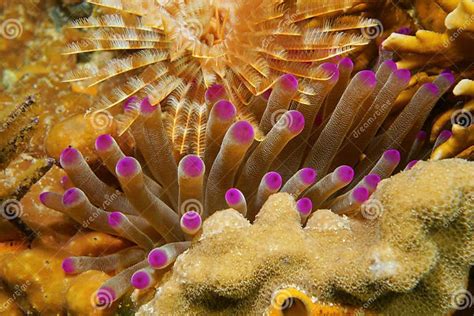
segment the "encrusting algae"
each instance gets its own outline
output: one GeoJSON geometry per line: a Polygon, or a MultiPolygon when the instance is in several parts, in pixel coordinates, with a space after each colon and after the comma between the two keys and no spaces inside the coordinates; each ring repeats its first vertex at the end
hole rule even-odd
{"type": "Polygon", "coordinates": [[[472,45],[473,5],[468,0],[404,1],[342,0],[174,1],[30,0],[25,3],[1,2],[0,63],[3,67],[0,101],[0,161],[4,176],[0,181],[0,314],[81,315],[419,315],[444,315],[473,306],[472,295],[467,289],[470,268],[473,263],[474,173],[473,85],[470,49],[472,45]]]}

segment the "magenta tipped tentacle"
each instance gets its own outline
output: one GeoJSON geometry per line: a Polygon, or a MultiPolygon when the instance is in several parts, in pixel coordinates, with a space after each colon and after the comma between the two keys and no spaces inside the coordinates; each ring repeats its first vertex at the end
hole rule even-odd
{"type": "Polygon", "coordinates": [[[192,236],[196,235],[200,230],[202,225],[202,218],[200,214],[198,212],[194,211],[188,211],[181,217],[180,222],[181,228],[186,235],[192,236]]]}
{"type": "Polygon", "coordinates": [[[152,113],[157,110],[157,107],[152,105],[150,101],[149,97],[146,97],[142,99],[140,103],[140,112],[145,115],[148,115],[152,113]]]}
{"type": "Polygon", "coordinates": [[[405,138],[412,139],[410,143],[412,143],[416,133],[420,130],[428,115],[442,94],[449,88],[444,85],[441,89],[433,83],[425,83],[420,87],[412,98],[395,120],[385,132],[373,140],[367,151],[367,159],[361,163],[361,169],[366,169],[374,161],[381,156],[384,150],[388,148],[398,148],[405,138]]]}
{"type": "Polygon", "coordinates": [[[176,260],[177,256],[184,252],[190,247],[191,243],[187,241],[183,242],[170,243],[165,245],[158,248],[153,249],[148,255],[148,259],[147,260],[150,266],[155,269],[164,269],[176,260]]]}
{"type": "MultiPolygon", "coordinates": [[[[272,168],[275,168],[282,176],[286,181],[300,168],[301,162],[305,153],[304,149],[307,145],[313,129],[317,114],[324,111],[322,105],[326,99],[326,106],[329,101],[327,101],[330,97],[330,92],[333,93],[337,87],[343,81],[342,77],[338,82],[339,70],[333,63],[324,63],[317,68],[318,74],[320,71],[322,77],[328,77],[332,79],[315,82],[311,87],[312,93],[307,96],[309,102],[299,102],[295,108],[304,116],[305,123],[303,131],[288,143],[285,149],[274,162],[272,168]]],[[[349,80],[351,69],[344,68],[343,70],[347,80],[349,80]]],[[[341,95],[344,89],[341,88],[341,95]]]]}
{"type": "Polygon", "coordinates": [[[450,138],[452,137],[452,132],[449,130],[442,130],[436,139],[435,142],[433,146],[433,150],[438,147],[445,142],[450,138]]]}
{"type": "Polygon", "coordinates": [[[235,188],[230,188],[225,194],[225,198],[226,202],[230,208],[232,208],[236,210],[244,216],[246,215],[247,211],[247,203],[245,197],[240,190],[239,190],[235,188]]]}
{"type": "Polygon", "coordinates": [[[275,193],[279,191],[282,186],[283,181],[281,175],[277,172],[272,171],[265,174],[262,178],[260,184],[258,188],[257,194],[251,207],[251,209],[259,210],[270,195],[275,193]]]}
{"type": "Polygon", "coordinates": [[[300,215],[302,223],[304,223],[307,218],[311,213],[312,212],[313,204],[310,198],[304,197],[306,198],[302,198],[296,201],[296,208],[300,215]]]}
{"type": "Polygon", "coordinates": [[[122,269],[133,265],[144,259],[145,251],[136,247],[131,247],[106,256],[96,257],[83,256],[73,257],[69,257],[63,260],[62,265],[63,271],[67,274],[78,274],[90,270],[96,270],[106,272],[112,272],[118,269],[122,269]]]}
{"type": "Polygon", "coordinates": [[[305,196],[311,199],[313,203],[313,207],[318,207],[324,203],[331,195],[348,185],[352,180],[354,176],[354,172],[353,168],[349,166],[344,165],[337,168],[331,173],[327,175],[307,190],[305,196]]]}
{"type": "Polygon", "coordinates": [[[178,205],[180,214],[184,214],[185,212],[189,211],[188,207],[190,204],[198,206],[200,214],[204,212],[203,207],[203,196],[204,180],[205,166],[203,161],[199,156],[193,155],[187,155],[180,160],[178,167],[179,199],[178,205]]]}
{"type": "Polygon", "coordinates": [[[141,290],[146,289],[152,286],[156,282],[155,275],[154,277],[155,270],[152,269],[148,267],[139,270],[134,273],[133,274],[130,281],[132,286],[137,289],[141,290]]]}
{"type": "Polygon", "coordinates": [[[411,169],[417,164],[419,160],[413,160],[409,162],[408,163],[405,168],[405,170],[409,170],[411,169]]]}
{"type": "Polygon", "coordinates": [[[206,167],[206,171],[208,174],[221,146],[225,134],[235,119],[237,111],[233,104],[226,100],[221,100],[214,105],[210,111],[209,117],[206,130],[206,148],[204,156],[204,160],[206,167]]]}
{"type": "MultiPolygon", "coordinates": [[[[374,173],[379,175],[383,179],[390,177],[400,163],[401,156],[399,151],[395,149],[386,150],[368,173],[374,173]]],[[[362,169],[358,169],[358,174],[365,174],[367,170],[362,169]]]]}
{"type": "Polygon", "coordinates": [[[134,242],[141,247],[145,249],[150,249],[154,247],[154,242],[150,238],[134,225],[126,215],[120,212],[115,211],[108,214],[107,221],[110,227],[116,231],[121,235],[134,242]]]}
{"type": "Polygon", "coordinates": [[[308,188],[315,183],[317,174],[315,170],[311,168],[303,168],[296,173],[287,181],[281,190],[282,192],[286,192],[296,197],[297,197],[308,188]]]}
{"type": "Polygon", "coordinates": [[[61,164],[74,184],[79,188],[84,191],[95,205],[100,205],[107,210],[122,209],[129,214],[137,214],[137,212],[121,192],[109,186],[100,180],[87,163],[80,152],[73,148],[69,147],[61,152],[60,160],[61,164]],[[114,198],[108,198],[106,204],[103,197],[111,197],[112,195],[114,198]]]}
{"type": "Polygon", "coordinates": [[[354,118],[357,113],[359,105],[371,94],[375,87],[376,81],[375,74],[370,71],[360,71],[354,76],[338,103],[328,122],[322,131],[318,139],[310,151],[304,163],[304,166],[314,168],[321,176],[326,175],[333,160],[345,137],[348,132],[354,118]]]}
{"type": "Polygon", "coordinates": [[[39,195],[39,199],[41,203],[47,207],[61,212],[64,213],[65,211],[62,201],[62,195],[58,193],[54,192],[43,192],[39,195]]]}
{"type": "Polygon", "coordinates": [[[242,162],[254,139],[254,130],[251,124],[246,121],[238,121],[231,126],[224,137],[221,147],[212,167],[207,180],[206,192],[205,209],[211,214],[216,211],[226,208],[225,195],[226,190],[232,187],[235,180],[235,176],[242,162]]]}
{"type": "Polygon", "coordinates": [[[369,193],[367,189],[363,187],[356,187],[348,194],[337,198],[331,203],[329,207],[333,212],[337,214],[350,213],[358,209],[362,203],[366,201],[369,197],[369,193]]]}
{"type": "Polygon", "coordinates": [[[148,169],[151,173],[156,181],[160,183],[164,190],[163,194],[165,194],[171,203],[172,207],[176,208],[178,199],[177,166],[176,161],[173,155],[173,149],[169,138],[164,126],[162,118],[161,106],[158,104],[153,106],[154,111],[147,113],[141,113],[136,122],[132,126],[132,132],[138,148],[145,160],[148,169]]]}
{"type": "MultiPolygon", "coordinates": [[[[292,110],[284,113],[262,142],[257,145],[253,152],[249,155],[247,160],[242,168],[241,174],[237,182],[237,188],[247,197],[253,197],[260,180],[267,171],[275,159],[280,153],[289,141],[299,134],[304,129],[304,117],[300,112],[292,110]]],[[[250,219],[256,214],[249,213],[250,219]]]]}
{"type": "Polygon", "coordinates": [[[221,100],[226,99],[227,95],[226,96],[226,91],[224,86],[218,84],[214,84],[207,89],[205,93],[205,100],[209,107],[210,108],[211,107],[217,102],[221,100]]]}
{"type": "Polygon", "coordinates": [[[184,237],[179,225],[179,218],[178,214],[162,201],[150,192],[145,185],[143,172],[140,165],[136,159],[131,157],[124,157],[117,163],[116,170],[117,177],[127,197],[133,206],[139,211],[141,216],[146,219],[155,230],[167,241],[174,241],[179,240],[184,237]]]}
{"type": "Polygon", "coordinates": [[[132,286],[130,281],[133,274],[138,270],[146,268],[148,264],[147,260],[143,260],[125,269],[113,277],[107,280],[100,288],[96,294],[95,305],[98,307],[110,306],[130,290],[132,286]]]}
{"type": "Polygon", "coordinates": [[[272,128],[275,122],[275,115],[284,110],[288,110],[291,102],[297,92],[298,86],[298,81],[296,77],[290,74],[287,74],[282,76],[278,79],[273,87],[272,92],[269,98],[267,105],[260,122],[259,129],[266,135],[272,128]]]}
{"type": "Polygon", "coordinates": [[[360,111],[360,118],[356,118],[351,131],[342,145],[339,153],[332,163],[333,168],[342,164],[355,165],[358,161],[360,156],[373,138],[390,112],[395,101],[398,96],[408,85],[410,78],[410,71],[402,69],[391,73],[386,82],[381,88],[377,95],[373,97],[372,103],[368,105],[367,111],[360,111]]]}

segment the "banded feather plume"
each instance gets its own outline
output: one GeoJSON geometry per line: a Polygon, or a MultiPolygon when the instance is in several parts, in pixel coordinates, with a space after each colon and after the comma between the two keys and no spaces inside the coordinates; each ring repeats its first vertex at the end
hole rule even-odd
{"type": "MultiPolygon", "coordinates": [[[[68,45],[65,54],[113,51],[118,55],[101,65],[84,64],[67,75],[65,81],[83,81],[88,85],[93,86],[114,78],[121,79],[115,88],[101,96],[95,111],[103,111],[122,105],[125,110],[117,116],[119,135],[126,131],[138,116],[138,106],[129,98],[135,96],[141,99],[147,95],[154,105],[160,104],[163,109],[164,123],[177,155],[194,154],[203,156],[205,145],[205,128],[210,105],[206,100],[205,91],[217,83],[225,88],[224,95],[236,106],[238,118],[248,120],[256,129],[260,119],[259,106],[262,102],[261,95],[273,86],[278,77],[286,73],[294,74],[300,81],[297,93],[293,97],[294,105],[303,104],[310,105],[315,93],[312,82],[330,79],[316,66],[339,56],[353,52],[370,41],[362,35],[365,29],[378,26],[376,21],[353,15],[366,7],[371,0],[340,0],[336,1],[310,0],[285,1],[281,0],[240,0],[234,1],[212,0],[176,0],[172,1],[154,0],[88,0],[92,4],[117,11],[117,13],[80,19],[72,23],[69,28],[84,30],[83,40],[68,45]]],[[[256,138],[264,136],[264,132],[257,128],[256,138]]]]}

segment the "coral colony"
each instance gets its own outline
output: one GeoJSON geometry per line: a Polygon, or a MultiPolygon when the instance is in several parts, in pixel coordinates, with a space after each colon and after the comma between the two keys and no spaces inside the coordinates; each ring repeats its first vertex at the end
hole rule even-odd
{"type": "MultiPolygon", "coordinates": [[[[448,157],[470,158],[474,141],[472,124],[453,120],[451,132],[446,127],[456,108],[440,114],[431,125],[431,114],[442,97],[453,90],[457,78],[450,70],[438,71],[425,81],[417,81],[416,66],[405,59],[398,64],[394,56],[382,50],[377,61],[361,69],[354,62],[361,50],[372,42],[370,32],[381,24],[362,13],[376,5],[374,0],[251,0],[175,0],[89,0],[101,14],[79,19],[66,26],[84,39],[67,45],[64,55],[95,53],[90,62],[83,63],[64,77],[64,81],[89,87],[104,84],[113,88],[100,90],[100,100],[91,111],[113,117],[114,128],[95,138],[94,150],[99,168],[89,161],[86,149],[69,146],[62,150],[58,163],[67,175],[60,179],[64,194],[43,186],[38,200],[47,208],[62,213],[84,231],[94,231],[117,237],[126,245],[113,253],[65,257],[61,266],[67,279],[92,271],[101,271],[110,275],[92,295],[93,313],[112,313],[127,300],[132,300],[139,315],[244,315],[254,314],[283,315],[288,309],[305,314],[332,313],[445,314],[454,308],[452,294],[465,288],[470,266],[474,261],[473,237],[474,187],[472,162],[448,157]]],[[[384,49],[398,48],[402,38],[412,38],[408,27],[387,39],[384,49]]],[[[454,90],[457,95],[474,96],[473,82],[461,81],[454,90]]],[[[472,100],[458,110],[469,118],[472,100]]],[[[457,15],[472,8],[467,3],[457,15]]],[[[423,33],[414,37],[421,42],[423,33]]]]}

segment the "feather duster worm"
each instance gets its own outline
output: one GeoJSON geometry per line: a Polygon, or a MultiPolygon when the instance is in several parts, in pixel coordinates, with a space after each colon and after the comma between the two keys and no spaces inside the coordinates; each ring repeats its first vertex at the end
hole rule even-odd
{"type": "Polygon", "coordinates": [[[312,84],[317,81],[331,81],[317,66],[338,56],[353,52],[369,43],[370,39],[363,35],[367,29],[378,26],[378,21],[351,15],[364,9],[373,1],[363,0],[317,1],[279,1],[271,0],[205,1],[201,0],[183,1],[156,1],[150,0],[112,1],[90,0],[95,5],[117,10],[117,14],[80,19],[69,27],[85,31],[83,41],[70,44],[66,50],[66,54],[109,51],[130,53],[109,61],[102,65],[88,64],[75,70],[64,79],[69,82],[83,81],[92,86],[113,78],[123,80],[120,84],[104,95],[96,110],[102,112],[122,103],[128,110],[117,117],[119,134],[123,133],[138,116],[138,111],[129,100],[130,96],[149,97],[152,105],[161,104],[164,113],[163,124],[177,154],[182,156],[191,153],[204,157],[206,143],[205,127],[208,120],[207,111],[218,99],[226,98],[236,107],[238,118],[249,121],[256,129],[257,135],[262,136],[270,130],[270,114],[278,109],[286,108],[291,100],[310,107],[317,94],[312,84]],[[275,85],[291,85],[293,81],[276,81],[284,73],[294,74],[300,80],[299,89],[281,90],[281,95],[272,94],[267,112],[262,113],[265,102],[259,96],[275,85]]]}
{"type": "MultiPolygon", "coordinates": [[[[61,164],[68,175],[67,190],[63,195],[52,192],[41,193],[40,200],[48,207],[67,214],[80,223],[88,223],[87,227],[127,239],[136,245],[115,254],[103,257],[72,257],[65,260],[63,266],[66,273],[78,273],[90,269],[119,272],[102,286],[97,295],[97,304],[104,304],[103,300],[116,301],[132,287],[143,289],[155,284],[166,267],[171,266],[178,256],[191,246],[191,240],[200,233],[201,225],[208,216],[229,206],[253,221],[262,205],[271,194],[281,191],[289,193],[297,200],[296,205],[303,226],[313,210],[327,208],[339,214],[365,217],[360,207],[375,190],[379,182],[404,166],[411,152],[421,152],[410,157],[423,159],[426,149],[411,150],[418,145],[417,135],[431,108],[454,81],[450,72],[439,75],[434,82],[423,85],[386,130],[381,128],[397,96],[408,83],[410,76],[408,71],[400,69],[390,60],[381,63],[376,72],[366,70],[358,72],[349,80],[353,63],[347,57],[336,64],[324,63],[315,70],[330,80],[315,81],[312,87],[313,94],[309,105],[291,101],[301,84],[294,75],[287,74],[279,77],[267,99],[260,124],[267,132],[263,140],[255,140],[255,129],[250,122],[239,118],[236,107],[232,102],[214,97],[224,90],[214,85],[205,95],[215,102],[210,109],[206,128],[209,132],[206,137],[207,149],[202,158],[197,155],[190,154],[176,162],[170,149],[174,140],[167,134],[161,105],[152,106],[148,98],[141,99],[139,115],[131,127],[138,149],[135,157],[125,155],[113,137],[104,134],[96,140],[96,150],[104,165],[117,179],[120,186],[119,190],[102,181],[91,169],[79,151],[67,147],[61,154],[61,164]],[[323,124],[315,124],[317,115],[324,116],[323,124]]],[[[406,168],[414,166],[412,161],[406,168]]]]}

